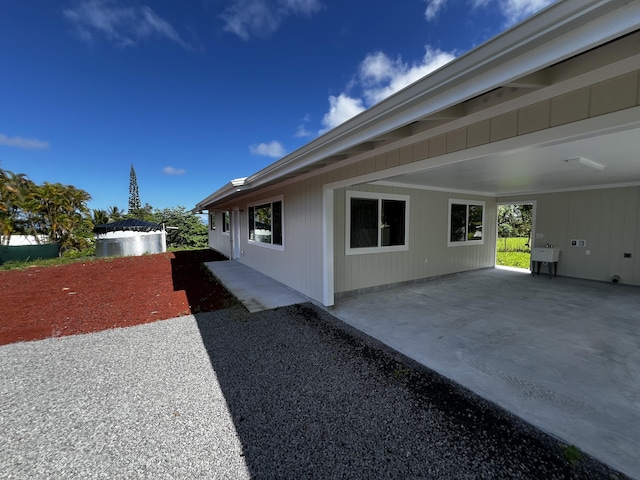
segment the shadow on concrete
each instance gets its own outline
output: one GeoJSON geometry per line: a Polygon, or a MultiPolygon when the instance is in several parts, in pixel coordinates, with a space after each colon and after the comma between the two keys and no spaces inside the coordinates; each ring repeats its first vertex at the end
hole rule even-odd
{"type": "Polygon", "coordinates": [[[563,450],[558,442],[516,418],[340,321],[310,303],[251,314],[239,308],[195,315],[203,342],[224,395],[243,449],[243,457],[253,478],[607,478],[610,471],[588,457],[575,467],[563,457],[563,450]]]}

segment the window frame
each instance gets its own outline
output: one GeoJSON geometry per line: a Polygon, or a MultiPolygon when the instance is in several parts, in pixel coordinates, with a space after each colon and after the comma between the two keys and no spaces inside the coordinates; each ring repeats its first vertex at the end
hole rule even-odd
{"type": "Polygon", "coordinates": [[[216,229],[216,216],[217,216],[216,212],[209,212],[209,231],[215,231],[216,229]]]}
{"type": "Polygon", "coordinates": [[[247,233],[248,231],[247,239],[249,244],[274,250],[283,251],[285,250],[285,240],[284,236],[285,226],[285,215],[284,196],[282,195],[281,195],[253,202],[247,204],[247,233]],[[281,203],[280,227],[281,229],[280,235],[282,239],[282,244],[273,244],[273,232],[271,236],[272,244],[251,239],[251,220],[250,209],[259,206],[263,206],[269,203],[272,214],[272,229],[273,227],[273,204],[279,202],[281,203]]]}
{"type": "Polygon", "coordinates": [[[448,219],[446,235],[447,235],[447,246],[450,247],[484,245],[486,232],[485,226],[486,220],[486,201],[463,199],[449,199],[448,208],[448,219]],[[451,238],[452,216],[452,205],[465,205],[465,231],[463,240],[452,241],[451,238]],[[482,219],[481,223],[482,235],[481,239],[477,240],[468,240],[469,214],[470,206],[478,206],[482,207],[482,219]]]}
{"type": "Polygon", "coordinates": [[[345,255],[353,255],[407,251],[409,250],[409,230],[410,208],[410,195],[408,195],[374,192],[356,191],[346,190],[345,217],[345,255]],[[351,198],[377,200],[378,225],[377,246],[369,247],[351,247],[351,198]],[[404,217],[404,244],[400,245],[391,245],[385,246],[381,245],[382,241],[382,200],[401,201],[405,202],[404,217]]]}

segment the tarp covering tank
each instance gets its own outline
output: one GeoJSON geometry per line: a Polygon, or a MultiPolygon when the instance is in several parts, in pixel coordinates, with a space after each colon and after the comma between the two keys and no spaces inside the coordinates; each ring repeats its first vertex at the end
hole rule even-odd
{"type": "Polygon", "coordinates": [[[128,219],[124,220],[95,226],[93,231],[96,235],[96,257],[122,256],[136,256],[146,254],[166,252],[166,232],[164,225],[137,219],[128,219]]]}

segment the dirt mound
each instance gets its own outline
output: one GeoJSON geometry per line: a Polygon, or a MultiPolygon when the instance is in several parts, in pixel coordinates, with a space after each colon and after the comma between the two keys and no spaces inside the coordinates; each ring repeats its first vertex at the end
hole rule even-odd
{"type": "Polygon", "coordinates": [[[59,266],[43,267],[34,266],[22,270],[0,271],[0,294],[3,306],[0,318],[0,345],[21,341],[92,332],[111,328],[124,327],[201,312],[221,309],[228,305],[231,296],[211,275],[202,262],[226,260],[226,258],[209,249],[139,256],[98,259],[59,266]]]}

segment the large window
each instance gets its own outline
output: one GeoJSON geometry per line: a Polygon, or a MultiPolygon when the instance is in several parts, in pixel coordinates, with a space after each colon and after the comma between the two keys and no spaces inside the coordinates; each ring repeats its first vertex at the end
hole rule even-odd
{"type": "Polygon", "coordinates": [[[464,200],[449,200],[449,217],[448,240],[448,246],[483,244],[484,240],[483,225],[484,227],[484,202],[464,200]]]}
{"type": "Polygon", "coordinates": [[[250,205],[248,207],[249,235],[249,242],[282,249],[283,245],[283,202],[281,197],[271,201],[250,205]]]}
{"type": "Polygon", "coordinates": [[[404,195],[384,194],[365,192],[348,191],[346,199],[347,203],[347,220],[346,231],[347,235],[346,254],[373,253],[387,251],[399,251],[408,249],[408,215],[409,197],[404,195]]]}

